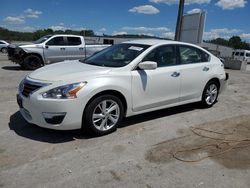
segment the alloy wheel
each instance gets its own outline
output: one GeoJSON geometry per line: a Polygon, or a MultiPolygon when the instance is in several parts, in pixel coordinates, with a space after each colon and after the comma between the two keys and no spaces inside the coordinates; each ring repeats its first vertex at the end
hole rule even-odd
{"type": "Polygon", "coordinates": [[[96,129],[97,129],[100,131],[105,131],[109,130],[116,125],[120,117],[120,108],[118,104],[113,100],[103,100],[96,106],[93,112],[92,118],[92,122],[96,129]]]}
{"type": "Polygon", "coordinates": [[[205,95],[205,100],[208,105],[211,105],[216,101],[218,93],[218,89],[216,85],[217,84],[211,84],[207,89],[205,95]]]}

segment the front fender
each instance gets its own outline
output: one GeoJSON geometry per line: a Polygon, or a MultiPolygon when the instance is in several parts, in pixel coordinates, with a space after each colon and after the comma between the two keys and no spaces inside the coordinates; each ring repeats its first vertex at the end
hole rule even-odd
{"type": "Polygon", "coordinates": [[[96,78],[92,80],[88,81],[88,82],[85,89],[84,87],[80,94],[79,92],[79,97],[84,98],[86,101],[83,102],[87,104],[87,103],[95,96],[102,92],[109,91],[111,90],[114,91],[121,93],[124,97],[127,103],[127,112],[129,115],[129,108],[130,110],[132,106],[131,91],[131,78],[129,79],[123,79],[107,77],[102,77],[100,78],[96,78]],[[115,79],[115,83],[114,81],[115,79]]]}

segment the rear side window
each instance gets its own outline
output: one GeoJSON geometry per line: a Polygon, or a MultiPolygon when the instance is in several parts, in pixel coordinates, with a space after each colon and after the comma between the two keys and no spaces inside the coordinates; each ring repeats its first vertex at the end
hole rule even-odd
{"type": "Polygon", "coordinates": [[[4,43],[0,41],[0,44],[6,44],[4,43]]]}
{"type": "Polygon", "coordinates": [[[246,53],[246,57],[250,57],[250,53],[246,53]]]}
{"type": "Polygon", "coordinates": [[[239,52],[235,52],[235,56],[239,56],[239,52]]]}
{"type": "Polygon", "coordinates": [[[162,46],[155,49],[146,56],[143,60],[144,61],[152,61],[157,62],[157,66],[160,67],[164,67],[169,66],[176,65],[176,57],[175,46],[171,46],[170,45],[166,46],[162,46]]]}
{"type": "Polygon", "coordinates": [[[81,44],[81,40],[80,37],[67,37],[67,41],[68,41],[67,45],[73,46],[76,45],[80,45],[81,44]]]}
{"type": "Polygon", "coordinates": [[[242,52],[241,51],[240,56],[244,56],[244,52],[242,52]]]}
{"type": "Polygon", "coordinates": [[[179,46],[180,60],[182,65],[183,64],[190,64],[194,63],[209,62],[210,56],[205,52],[197,48],[189,46],[179,46]]]}
{"type": "Polygon", "coordinates": [[[57,46],[65,45],[65,42],[63,37],[55,37],[53,38],[46,43],[46,45],[57,46]]]}

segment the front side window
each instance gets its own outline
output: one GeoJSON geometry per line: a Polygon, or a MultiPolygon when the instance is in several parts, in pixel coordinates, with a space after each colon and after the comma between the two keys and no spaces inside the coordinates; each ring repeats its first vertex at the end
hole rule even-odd
{"type": "Polygon", "coordinates": [[[0,44],[6,44],[4,43],[0,41],[0,44]]]}
{"type": "Polygon", "coordinates": [[[46,43],[46,45],[54,46],[58,46],[65,45],[64,38],[62,37],[55,37],[53,38],[46,43]]]}
{"type": "Polygon", "coordinates": [[[95,54],[84,60],[79,60],[84,63],[98,66],[113,67],[122,67],[127,65],[137,57],[149,47],[149,45],[133,44],[125,43],[120,44],[114,45],[103,50],[95,54]]]}
{"type": "Polygon", "coordinates": [[[78,45],[82,44],[81,43],[81,41],[80,37],[67,37],[68,44],[67,42],[67,44],[71,46],[78,45]]]}
{"type": "Polygon", "coordinates": [[[246,57],[250,57],[250,53],[246,53],[246,57]]]}
{"type": "Polygon", "coordinates": [[[50,38],[51,36],[52,35],[47,35],[35,41],[34,44],[40,44],[44,42],[50,38]]]}
{"type": "Polygon", "coordinates": [[[148,54],[143,60],[144,61],[152,61],[157,62],[157,66],[160,67],[164,67],[174,65],[176,65],[176,59],[175,46],[170,46],[171,45],[167,46],[162,46],[155,49],[148,54]]]}
{"type": "Polygon", "coordinates": [[[194,63],[209,62],[210,56],[208,54],[197,48],[189,46],[180,46],[179,48],[180,58],[181,64],[190,64],[194,63]]]}
{"type": "Polygon", "coordinates": [[[239,52],[235,52],[235,56],[239,56],[239,52]]]}

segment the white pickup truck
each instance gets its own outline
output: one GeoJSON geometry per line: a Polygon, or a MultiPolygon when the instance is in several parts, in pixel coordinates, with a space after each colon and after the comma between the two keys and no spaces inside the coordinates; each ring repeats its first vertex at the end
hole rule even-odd
{"type": "Polygon", "coordinates": [[[10,60],[20,65],[23,69],[34,70],[38,68],[47,64],[64,61],[64,60],[68,60],[83,59],[90,56],[95,53],[111,45],[96,45],[92,44],[90,45],[86,45],[83,36],[73,35],[47,35],[30,44],[22,45],[8,45],[8,56],[10,60]]]}

